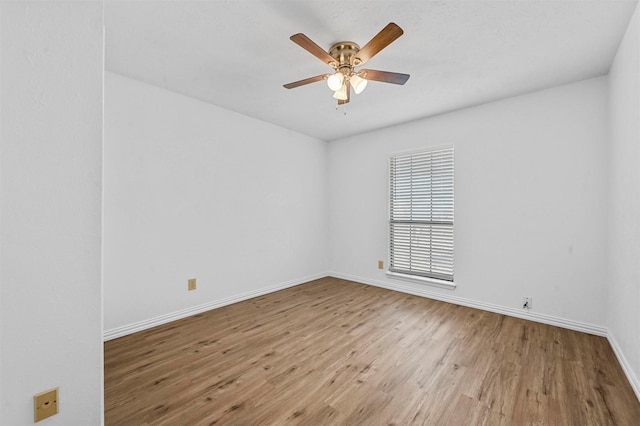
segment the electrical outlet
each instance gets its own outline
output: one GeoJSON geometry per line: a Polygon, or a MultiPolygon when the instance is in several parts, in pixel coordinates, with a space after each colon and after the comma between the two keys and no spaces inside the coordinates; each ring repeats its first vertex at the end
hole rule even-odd
{"type": "Polygon", "coordinates": [[[523,297],[522,306],[522,308],[528,310],[532,309],[532,297],[523,297]]]}
{"type": "Polygon", "coordinates": [[[378,269],[384,269],[384,264],[383,260],[379,260],[378,263],[378,269]]]}
{"type": "Polygon", "coordinates": [[[192,278],[188,280],[188,290],[191,291],[196,289],[196,278],[192,278]]]}
{"type": "Polygon", "coordinates": [[[59,403],[58,398],[58,389],[57,387],[38,394],[34,396],[34,422],[38,422],[58,413],[58,407],[59,403]]]}

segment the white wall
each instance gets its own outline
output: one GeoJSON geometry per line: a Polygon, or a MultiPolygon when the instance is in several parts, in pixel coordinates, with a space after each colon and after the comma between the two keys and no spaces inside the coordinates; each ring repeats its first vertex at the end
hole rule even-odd
{"type": "Polygon", "coordinates": [[[210,304],[301,282],[323,275],[327,268],[327,242],[326,143],[294,132],[112,73],[106,72],[104,182],[104,284],[105,330],[113,335],[113,330],[161,317],[210,304]],[[187,280],[191,277],[197,277],[198,290],[187,292],[187,280]]]}
{"type": "Polygon", "coordinates": [[[606,241],[605,230],[607,78],[598,78],[459,111],[371,133],[331,142],[329,148],[330,238],[330,267],[335,275],[385,286],[446,297],[486,308],[510,309],[521,313],[522,296],[533,296],[533,313],[587,326],[592,325],[604,332],[605,316],[606,241]],[[387,258],[388,158],[393,153],[442,145],[454,145],[455,151],[455,291],[387,278],[377,267],[377,260],[387,258]]]}
{"type": "Polygon", "coordinates": [[[610,122],[611,134],[610,151],[609,246],[609,267],[607,279],[608,303],[608,323],[610,339],[613,345],[617,346],[621,362],[635,388],[636,394],[640,397],[640,289],[640,80],[639,58],[640,54],[640,20],[638,8],[636,9],[616,56],[609,75],[610,91],[610,122]]]}
{"type": "Polygon", "coordinates": [[[60,388],[60,413],[45,421],[47,425],[96,425],[102,418],[101,227],[102,102],[103,58],[103,16],[100,2],[0,2],[0,107],[0,198],[0,293],[1,374],[0,424],[9,426],[33,424],[33,395],[56,386],[60,388]]]}

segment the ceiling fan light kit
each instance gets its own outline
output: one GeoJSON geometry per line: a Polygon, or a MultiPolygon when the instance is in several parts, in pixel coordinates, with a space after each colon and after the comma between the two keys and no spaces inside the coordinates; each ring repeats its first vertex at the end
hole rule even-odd
{"type": "Polygon", "coordinates": [[[366,88],[368,80],[373,80],[388,83],[403,85],[409,78],[408,74],[366,69],[356,71],[355,67],[362,65],[403,34],[403,30],[394,23],[389,23],[361,49],[357,43],[349,41],[338,42],[332,45],[327,52],[302,33],[296,34],[290,37],[291,40],[321,60],[334,69],[334,74],[323,74],[283,85],[286,89],[290,89],[322,80],[326,80],[329,88],[334,92],[333,97],[338,100],[338,106],[350,102],[350,87],[358,95],[366,88]]]}

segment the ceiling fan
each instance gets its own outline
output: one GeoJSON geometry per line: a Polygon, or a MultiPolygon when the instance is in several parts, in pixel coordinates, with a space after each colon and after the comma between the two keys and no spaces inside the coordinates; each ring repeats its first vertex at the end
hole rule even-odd
{"type": "Polygon", "coordinates": [[[338,100],[338,106],[350,102],[350,87],[357,94],[361,93],[367,85],[367,81],[370,80],[402,85],[409,79],[410,75],[392,72],[368,69],[355,70],[355,67],[363,65],[383,49],[402,35],[404,31],[394,23],[389,23],[362,48],[354,42],[344,41],[333,44],[327,52],[302,33],[295,34],[290,37],[291,40],[334,69],[334,74],[323,74],[283,85],[286,89],[290,89],[319,81],[326,80],[329,87],[334,93],[333,97],[338,100]]]}

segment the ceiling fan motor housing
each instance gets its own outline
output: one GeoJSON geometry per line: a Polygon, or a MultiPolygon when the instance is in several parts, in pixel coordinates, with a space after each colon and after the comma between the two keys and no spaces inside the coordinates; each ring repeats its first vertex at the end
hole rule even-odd
{"type": "Polygon", "coordinates": [[[360,49],[359,45],[357,43],[349,41],[344,41],[333,44],[329,50],[329,54],[335,59],[338,65],[334,68],[346,77],[350,77],[353,73],[353,67],[357,65],[358,60],[355,56],[360,49]]]}

